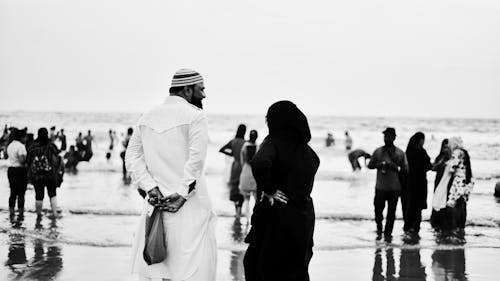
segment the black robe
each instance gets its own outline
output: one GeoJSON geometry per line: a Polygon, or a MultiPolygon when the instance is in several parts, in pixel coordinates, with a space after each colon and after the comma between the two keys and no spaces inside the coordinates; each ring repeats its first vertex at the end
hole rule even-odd
{"type": "Polygon", "coordinates": [[[245,241],[249,244],[244,260],[245,274],[246,281],[309,281],[308,267],[312,254],[315,217],[313,202],[310,196],[313,187],[314,177],[319,166],[319,159],[316,153],[306,144],[310,139],[309,129],[306,118],[299,110],[288,107],[288,112],[280,111],[279,120],[275,120],[276,115],[268,113],[268,124],[271,133],[264,141],[251,162],[252,169],[257,185],[257,193],[274,194],[279,188],[289,199],[287,204],[275,201],[272,207],[266,198],[256,204],[252,218],[252,227],[245,241]]]}
{"type": "Polygon", "coordinates": [[[409,171],[407,184],[408,196],[408,205],[420,210],[427,208],[427,196],[428,184],[426,174],[432,167],[429,157],[425,149],[421,148],[422,149],[412,149],[407,151],[407,156],[409,167],[409,171]]]}

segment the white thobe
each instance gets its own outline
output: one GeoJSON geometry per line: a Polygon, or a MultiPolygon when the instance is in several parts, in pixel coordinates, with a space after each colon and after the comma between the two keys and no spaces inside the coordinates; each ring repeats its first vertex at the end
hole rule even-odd
{"type": "Polygon", "coordinates": [[[215,215],[207,191],[204,173],[204,165],[207,151],[208,139],[207,119],[203,112],[180,97],[170,95],[163,104],[146,113],[140,118],[128,145],[125,158],[127,170],[131,172],[132,180],[139,188],[148,191],[157,186],[164,196],[176,193],[188,198],[184,205],[175,213],[163,212],[167,251],[167,257],[163,262],[148,266],[143,258],[143,253],[145,238],[145,219],[152,207],[144,199],[144,206],[133,244],[132,271],[140,275],[141,280],[154,279],[165,279],[175,281],[213,281],[216,277],[216,267],[217,253],[215,235],[215,215]],[[189,185],[196,181],[195,189],[188,196],[189,185]]]}

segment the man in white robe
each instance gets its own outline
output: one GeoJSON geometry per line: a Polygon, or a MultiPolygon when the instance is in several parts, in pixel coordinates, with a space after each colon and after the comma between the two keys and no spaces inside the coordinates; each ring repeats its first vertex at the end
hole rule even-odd
{"type": "Polygon", "coordinates": [[[199,73],[188,69],[181,69],[174,75],[170,92],[164,103],[143,114],[139,120],[129,143],[125,156],[127,170],[131,173],[133,183],[137,184],[139,188],[147,192],[143,211],[133,244],[132,272],[139,274],[139,280],[200,281],[214,281],[216,277],[217,251],[215,236],[215,215],[207,191],[204,173],[204,166],[207,150],[208,138],[207,119],[202,110],[201,100],[205,97],[203,79],[199,73]],[[152,207],[149,202],[159,198],[168,199],[160,205],[163,210],[163,218],[167,249],[167,257],[163,262],[149,265],[144,261],[143,252],[145,241],[145,220],[152,207]]]}

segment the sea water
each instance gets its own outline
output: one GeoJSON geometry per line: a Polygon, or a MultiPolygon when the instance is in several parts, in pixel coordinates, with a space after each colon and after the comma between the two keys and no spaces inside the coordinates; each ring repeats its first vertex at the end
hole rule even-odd
{"type": "MultiPolygon", "coordinates": [[[[399,256],[415,249],[429,249],[435,252],[449,249],[461,251],[468,248],[494,248],[500,246],[500,202],[493,197],[495,183],[500,181],[500,120],[486,119],[371,118],[367,117],[332,117],[310,116],[309,121],[312,134],[311,146],[319,155],[321,162],[316,178],[312,194],[316,212],[315,251],[327,256],[333,251],[373,249],[375,261],[382,256],[380,251],[394,248],[399,256]],[[430,209],[424,210],[420,240],[416,243],[406,243],[402,232],[401,209],[399,204],[393,239],[390,243],[376,240],[373,207],[375,171],[364,168],[361,172],[352,173],[344,143],[344,131],[349,131],[354,141],[353,149],[361,148],[370,153],[384,142],[382,132],[386,126],[396,127],[397,134],[396,145],[404,150],[411,135],[418,131],[426,133],[425,147],[432,159],[437,156],[442,139],[457,136],[461,137],[471,156],[472,169],[476,183],[468,204],[467,225],[464,244],[457,245],[441,242],[428,224],[430,209]],[[334,147],[325,147],[324,140],[328,132],[334,133],[335,143],[334,147]]],[[[62,218],[55,223],[47,219],[38,222],[34,215],[34,189],[30,186],[26,194],[27,215],[23,222],[13,222],[8,219],[8,199],[9,192],[5,163],[0,161],[0,244],[15,244],[20,238],[72,246],[79,245],[107,248],[129,247],[141,207],[141,198],[133,185],[126,184],[122,178],[120,153],[123,149],[121,142],[128,127],[132,127],[140,115],[131,113],[52,113],[30,112],[0,112],[0,125],[26,127],[34,134],[39,127],[64,128],[67,136],[68,146],[73,144],[79,131],[86,135],[89,129],[94,136],[94,157],[88,162],[80,162],[77,174],[66,174],[62,186],[57,191],[62,218]],[[118,136],[109,161],[105,158],[109,145],[108,129],[116,131],[118,136]]],[[[206,168],[209,192],[218,215],[217,234],[219,249],[232,252],[235,259],[227,262],[241,264],[241,256],[247,248],[243,241],[249,227],[244,219],[234,219],[234,206],[230,203],[226,183],[231,160],[217,151],[234,136],[238,125],[242,123],[247,125],[247,131],[254,129],[259,132],[258,143],[266,136],[267,130],[264,116],[234,115],[208,115],[210,140],[206,168]]],[[[432,200],[434,172],[428,172],[428,206],[432,200]]],[[[50,208],[46,198],[44,208],[50,208]]]]}

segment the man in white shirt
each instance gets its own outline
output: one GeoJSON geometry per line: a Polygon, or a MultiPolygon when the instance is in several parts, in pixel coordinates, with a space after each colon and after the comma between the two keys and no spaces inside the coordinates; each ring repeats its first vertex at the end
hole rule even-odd
{"type": "Polygon", "coordinates": [[[12,130],[13,134],[13,141],[7,146],[8,164],[8,176],[10,188],[9,207],[11,217],[14,215],[16,199],[17,201],[18,205],[19,217],[23,216],[25,198],[25,194],[27,187],[27,171],[25,165],[27,152],[25,146],[21,141],[24,137],[25,131],[15,128],[12,130]]]}
{"type": "Polygon", "coordinates": [[[199,73],[188,69],[181,69],[174,74],[169,94],[164,103],[143,114],[139,120],[127,147],[125,158],[127,169],[131,174],[133,183],[137,184],[139,188],[147,192],[144,208],[133,245],[132,271],[139,274],[140,280],[205,281],[214,281],[216,277],[217,250],[214,230],[215,216],[207,191],[204,170],[208,141],[207,119],[202,110],[202,100],[205,96],[203,79],[199,73]],[[152,207],[149,202],[164,210],[163,217],[167,249],[167,257],[163,262],[149,265],[144,261],[143,252],[145,241],[145,219],[152,207]],[[155,201],[163,202],[155,205],[155,201]]]}

